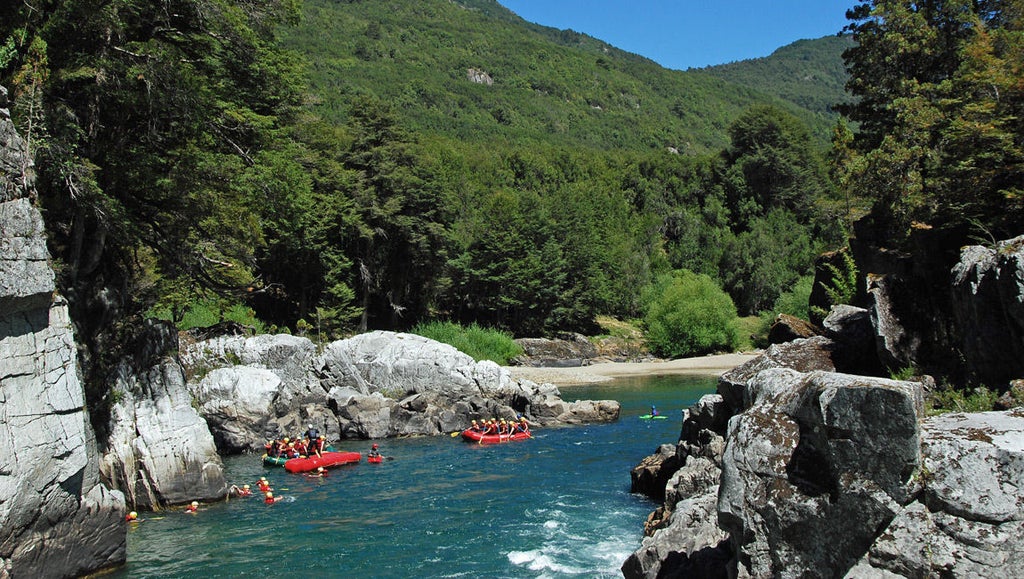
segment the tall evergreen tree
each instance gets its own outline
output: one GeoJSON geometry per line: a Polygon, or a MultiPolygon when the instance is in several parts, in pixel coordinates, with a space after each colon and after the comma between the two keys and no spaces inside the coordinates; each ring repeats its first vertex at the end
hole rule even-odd
{"type": "Polygon", "coordinates": [[[857,100],[842,109],[859,127],[855,144],[862,155],[851,162],[851,177],[855,186],[876,196],[876,214],[896,238],[905,233],[911,221],[921,221],[931,225],[956,226],[971,223],[997,236],[1018,234],[1024,211],[1021,189],[1024,131],[1021,121],[1024,19],[1021,0],[956,0],[913,2],[902,0],[877,0],[862,3],[847,13],[852,22],[848,27],[858,44],[844,54],[852,76],[848,88],[857,100]]]}

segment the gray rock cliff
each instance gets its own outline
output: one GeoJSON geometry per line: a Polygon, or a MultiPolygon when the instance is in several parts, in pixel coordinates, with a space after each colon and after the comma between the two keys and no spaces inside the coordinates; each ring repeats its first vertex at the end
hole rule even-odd
{"type": "MultiPolygon", "coordinates": [[[[864,310],[837,307],[823,323],[827,334],[771,346],[764,355],[721,376],[716,395],[706,396],[685,414],[681,435],[674,451],[663,448],[636,467],[647,481],[666,481],[663,489],[642,490],[665,501],[647,520],[642,546],[621,566],[625,577],[897,577],[901,576],[1006,577],[1022,575],[1024,542],[1024,410],[923,417],[923,394],[929,380],[909,382],[845,374],[835,370],[856,358],[849,353],[872,350],[878,335],[866,330],[864,310]]],[[[969,279],[977,269],[973,266],[962,269],[969,279]]],[[[1002,249],[1002,259],[1013,252],[1002,249]]]]}
{"type": "Polygon", "coordinates": [[[196,500],[208,501],[224,499],[227,492],[222,463],[207,422],[195,408],[192,393],[187,389],[185,370],[175,353],[178,349],[178,333],[173,327],[160,323],[146,322],[134,354],[121,360],[110,386],[113,399],[106,446],[101,463],[101,471],[108,484],[122,491],[133,509],[159,509],[196,500]]]}
{"type": "Polygon", "coordinates": [[[66,303],[55,294],[54,275],[50,269],[40,213],[34,206],[32,162],[8,115],[6,90],[0,87],[0,577],[74,577],[120,564],[125,561],[126,543],[125,504],[123,495],[100,484],[95,442],[86,411],[73,333],[66,303]]]}

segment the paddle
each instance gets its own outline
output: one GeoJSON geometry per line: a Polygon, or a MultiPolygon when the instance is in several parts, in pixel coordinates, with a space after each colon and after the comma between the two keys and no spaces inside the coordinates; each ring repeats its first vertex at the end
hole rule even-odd
{"type": "Polygon", "coordinates": [[[451,437],[456,437],[462,433],[462,431],[455,431],[450,434],[451,437]]]}

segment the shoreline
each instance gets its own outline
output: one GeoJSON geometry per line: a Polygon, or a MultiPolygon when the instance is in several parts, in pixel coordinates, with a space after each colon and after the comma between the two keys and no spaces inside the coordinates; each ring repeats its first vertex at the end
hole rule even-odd
{"type": "Polygon", "coordinates": [[[746,352],[703,356],[664,361],[642,362],[609,362],[573,367],[542,367],[510,366],[506,367],[515,379],[524,379],[539,383],[551,383],[557,385],[584,385],[602,382],[626,376],[687,375],[718,376],[758,356],[761,352],[746,352]]]}

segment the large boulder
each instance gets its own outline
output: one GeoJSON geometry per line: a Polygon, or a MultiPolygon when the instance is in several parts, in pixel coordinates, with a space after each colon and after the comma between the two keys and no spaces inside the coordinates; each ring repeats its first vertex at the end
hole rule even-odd
{"type": "Polygon", "coordinates": [[[1007,241],[998,242],[995,247],[971,246],[963,248],[960,260],[953,269],[953,312],[958,328],[959,346],[964,356],[968,374],[977,382],[1002,387],[1013,379],[1024,377],[1024,235],[1007,241]]]}
{"type": "Polygon", "coordinates": [[[877,537],[870,550],[850,573],[852,577],[916,576],[987,577],[996,578],[1024,576],[1024,497],[1019,490],[1024,487],[1024,412],[1018,411],[970,414],[949,414],[927,419],[922,426],[922,465],[915,477],[923,489],[918,500],[906,506],[877,537]]]}
{"type": "Polygon", "coordinates": [[[718,382],[717,390],[728,410],[730,416],[749,408],[749,401],[745,400],[748,382],[761,371],[774,368],[789,368],[802,372],[818,370],[832,371],[836,370],[833,358],[834,342],[822,335],[769,346],[761,355],[721,375],[718,382]]]}
{"type": "Polygon", "coordinates": [[[0,86],[0,577],[62,577],[83,575],[123,563],[126,555],[125,503],[123,495],[100,484],[95,440],[86,410],[73,332],[66,302],[54,294],[54,275],[49,266],[42,217],[33,204],[33,167],[26,146],[16,132],[7,112],[7,91],[0,86]]]}
{"type": "Polygon", "coordinates": [[[761,394],[751,394],[752,408],[730,420],[718,502],[719,524],[731,534],[738,563],[753,576],[770,576],[793,570],[812,570],[823,575],[841,575],[855,564],[873,542],[878,529],[888,524],[913,494],[911,475],[920,467],[919,422],[924,407],[920,384],[824,372],[798,373],[780,368],[759,373],[751,383],[761,394]]]}
{"type": "Polygon", "coordinates": [[[219,451],[228,454],[261,450],[266,440],[302,432],[311,424],[333,439],[340,437],[341,428],[327,404],[328,392],[314,372],[316,361],[316,346],[306,338],[280,334],[276,335],[238,336],[224,336],[190,344],[182,350],[181,359],[189,379],[188,388],[201,414],[207,421],[219,451]]]}

